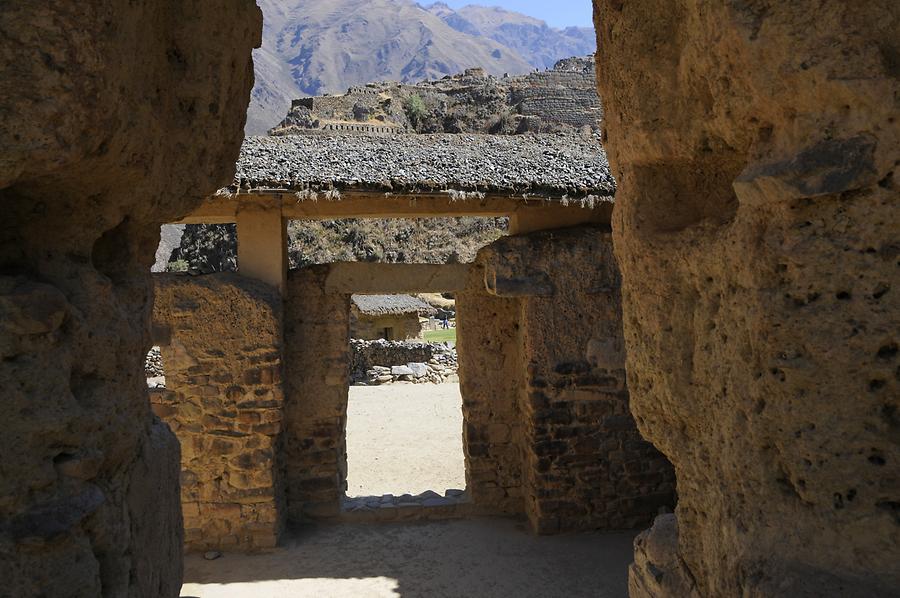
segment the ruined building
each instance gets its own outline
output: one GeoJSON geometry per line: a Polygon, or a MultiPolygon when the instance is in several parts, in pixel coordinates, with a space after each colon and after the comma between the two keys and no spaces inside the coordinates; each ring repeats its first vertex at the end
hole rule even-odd
{"type": "Polygon", "coordinates": [[[413,84],[390,82],[376,83],[350,88],[345,95],[329,95],[296,99],[284,120],[270,131],[271,135],[326,134],[475,133],[510,134],[530,132],[560,132],[584,129],[597,130],[602,119],[602,106],[596,92],[595,64],[593,56],[562,59],[551,69],[520,76],[496,78],[478,67],[454,76],[413,84]]]}
{"type": "Polygon", "coordinates": [[[183,223],[237,223],[238,272],[199,276],[155,275],[154,340],[161,348],[168,388],[153,390],[154,412],[171,426],[182,444],[182,502],[189,549],[274,547],[287,525],[312,520],[390,520],[490,514],[527,516],[535,532],[632,528],[649,523],[660,509],[674,505],[674,474],[666,459],[640,438],[628,410],[618,273],[608,228],[614,190],[603,150],[596,144],[555,136],[401,136],[385,137],[334,137],[324,153],[317,139],[303,136],[252,138],[245,140],[233,185],[207,198],[183,223]],[[349,336],[361,296],[421,292],[456,292],[467,487],[465,495],[428,509],[415,506],[359,512],[346,502],[346,416],[350,375],[349,336]],[[449,216],[506,216],[513,234],[486,247],[472,264],[333,263],[288,270],[285,227],[289,219],[331,219],[363,216],[389,218],[449,216]],[[586,325],[560,338],[556,331],[576,317],[586,325]],[[584,263],[577,272],[560,264],[584,263]],[[311,167],[313,152],[319,156],[319,166],[311,167]]]}
{"type": "MultiPolygon", "coordinates": [[[[271,546],[289,521],[341,518],[347,319],[349,297],[355,293],[457,291],[468,486],[466,501],[445,507],[447,517],[478,513],[520,514],[537,532],[645,525],[668,499],[677,477],[678,506],[637,539],[630,580],[631,596],[896,596],[900,587],[900,477],[898,240],[900,205],[895,171],[900,161],[898,3],[841,1],[595,0],[599,85],[605,108],[603,139],[609,170],[595,141],[550,156],[540,177],[527,185],[484,175],[480,185],[441,170],[313,181],[293,171],[294,161],[244,162],[301,146],[249,140],[232,181],[252,78],[251,49],[259,43],[260,15],[250,0],[49,3],[25,0],[0,7],[0,206],[0,386],[5,410],[0,445],[0,591],[12,596],[178,596],[183,546],[271,546]],[[287,271],[285,219],[371,215],[415,218],[423,213],[508,215],[512,234],[482,251],[473,265],[335,264],[287,271]],[[149,274],[162,222],[237,222],[239,273],[186,277],[149,274]],[[172,383],[149,402],[141,366],[152,340],[161,344],[172,383]],[[466,377],[470,359],[507,376],[466,377]],[[586,324],[567,336],[558,334],[575,312],[586,324]]],[[[510,148],[486,146],[478,151],[497,160],[510,148]]]]}

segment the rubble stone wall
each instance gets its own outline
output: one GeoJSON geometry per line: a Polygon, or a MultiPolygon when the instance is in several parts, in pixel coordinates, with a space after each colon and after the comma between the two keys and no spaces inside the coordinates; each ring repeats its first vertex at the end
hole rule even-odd
{"type": "Polygon", "coordinates": [[[607,150],[619,185],[614,215],[615,247],[621,264],[631,406],[642,433],[672,460],[678,475],[677,526],[664,523],[677,542],[648,542],[666,530],[655,530],[638,550],[631,596],[685,596],[681,591],[641,592],[660,579],[691,579],[702,596],[890,596],[900,589],[900,418],[898,244],[900,213],[897,166],[900,161],[898,3],[797,0],[792,2],[595,0],[599,83],[606,110],[607,150]],[[684,565],[686,571],[667,573],[663,564],[684,565]]]}
{"type": "Polygon", "coordinates": [[[523,377],[520,344],[520,303],[518,299],[502,298],[489,294],[485,287],[483,267],[477,265],[471,269],[466,290],[457,295],[457,344],[460,386],[463,403],[464,429],[464,447],[466,463],[467,490],[473,502],[485,511],[495,510],[506,515],[523,513],[523,471],[522,442],[525,426],[521,410],[521,388],[523,377]]]}
{"type": "Polygon", "coordinates": [[[3,464],[0,479],[0,593],[11,596],[83,596],[178,597],[181,585],[182,532],[178,494],[179,448],[174,435],[151,412],[141,363],[151,345],[148,324],[152,292],[149,274],[162,223],[178,219],[232,179],[253,78],[250,49],[260,43],[261,15],[252,0],[43,2],[24,0],[3,3],[0,17],[0,361],[4,422],[0,445],[3,464]]]}
{"type": "Polygon", "coordinates": [[[339,515],[341,500],[346,489],[346,425],[349,383],[349,330],[350,295],[326,293],[324,285],[330,268],[326,265],[293,270],[289,273],[285,296],[285,326],[287,377],[285,459],[289,519],[296,523],[306,518],[333,517],[339,515]]]}
{"type": "Polygon", "coordinates": [[[200,550],[213,548],[249,550],[274,547],[285,519],[282,481],[279,464],[284,401],[282,382],[282,321],[280,296],[274,289],[262,283],[230,273],[199,276],[155,275],[154,336],[160,347],[166,378],[166,389],[152,392],[153,410],[175,433],[181,445],[181,496],[186,548],[200,550]]]}
{"type": "Polygon", "coordinates": [[[480,256],[495,294],[519,298],[521,418],[525,425],[522,441],[525,509],[534,529],[540,533],[585,529],[630,529],[650,523],[661,507],[674,506],[674,471],[666,459],[640,436],[629,411],[621,312],[620,278],[609,232],[596,228],[577,228],[504,238],[484,250],[480,256]]]}

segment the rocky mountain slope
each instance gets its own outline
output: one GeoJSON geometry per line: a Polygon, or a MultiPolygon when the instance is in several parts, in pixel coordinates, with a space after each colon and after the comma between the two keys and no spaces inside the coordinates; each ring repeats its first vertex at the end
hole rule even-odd
{"type": "Polygon", "coordinates": [[[588,27],[568,27],[562,30],[550,27],[542,20],[494,6],[490,7],[475,5],[469,5],[454,11],[443,3],[437,2],[428,7],[429,12],[438,16],[454,29],[465,34],[489,38],[515,51],[533,66],[537,68],[552,68],[561,57],[592,54],[596,48],[596,38],[594,30],[588,27]]]}
{"type": "Polygon", "coordinates": [[[408,0],[258,0],[265,17],[262,48],[255,53],[256,77],[246,128],[248,134],[263,134],[283,118],[295,97],[328,93],[342,93],[352,86],[379,80],[410,82],[438,78],[472,67],[481,67],[491,74],[521,74],[536,68],[550,67],[559,58],[590,53],[594,50],[593,31],[586,28],[555,29],[536,19],[508,11],[472,6],[455,11],[442,4],[423,6],[408,0]]]}
{"type": "MultiPolygon", "coordinates": [[[[288,227],[289,240],[288,251],[291,268],[341,261],[360,261],[394,263],[467,263],[473,261],[478,250],[505,235],[508,227],[508,218],[489,218],[464,217],[403,220],[353,219],[322,221],[291,221],[288,227]]],[[[235,225],[186,225],[179,246],[170,251],[168,270],[207,274],[237,269],[237,238],[235,225]]]]}

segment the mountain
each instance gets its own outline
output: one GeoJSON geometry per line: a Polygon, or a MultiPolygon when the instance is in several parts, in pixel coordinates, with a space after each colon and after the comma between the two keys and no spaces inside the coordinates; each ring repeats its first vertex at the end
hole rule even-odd
{"type": "Polygon", "coordinates": [[[489,38],[516,52],[536,68],[551,68],[561,58],[569,56],[581,56],[595,53],[596,48],[596,37],[593,28],[585,27],[571,27],[560,29],[550,27],[544,21],[498,7],[490,7],[471,5],[455,10],[443,3],[439,2],[426,7],[428,11],[442,19],[452,28],[468,35],[489,38]]]}
{"type": "Polygon", "coordinates": [[[286,116],[291,100],[297,97],[345,92],[349,87],[384,80],[411,82],[438,78],[480,66],[491,74],[521,74],[537,68],[548,68],[559,58],[593,53],[592,32],[586,35],[584,28],[555,29],[536,19],[500,9],[471,6],[455,11],[440,3],[423,6],[408,0],[257,0],[264,14],[263,47],[255,52],[256,82],[252,95],[246,130],[248,134],[263,134],[286,116]]]}

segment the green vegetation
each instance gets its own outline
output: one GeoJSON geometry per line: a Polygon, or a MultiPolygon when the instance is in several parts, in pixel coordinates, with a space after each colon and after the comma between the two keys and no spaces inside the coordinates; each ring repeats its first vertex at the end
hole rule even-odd
{"type": "Polygon", "coordinates": [[[350,219],[330,221],[291,221],[288,226],[289,240],[289,255],[292,268],[341,261],[384,262],[389,263],[467,263],[473,261],[478,250],[503,236],[508,228],[508,220],[504,218],[487,218],[464,217],[456,218],[394,219],[350,219]]]}
{"type": "Polygon", "coordinates": [[[419,123],[423,120],[427,113],[427,109],[424,100],[417,94],[409,97],[404,104],[404,108],[407,116],[413,126],[418,127],[419,123]]]}
{"type": "Polygon", "coordinates": [[[168,263],[166,267],[166,271],[172,273],[182,273],[187,272],[189,268],[189,264],[186,260],[182,259],[178,259],[168,263]]]}
{"type": "Polygon", "coordinates": [[[441,329],[433,331],[425,331],[424,335],[426,342],[448,342],[446,341],[456,342],[457,337],[456,328],[451,328],[449,329],[441,329]]]}

